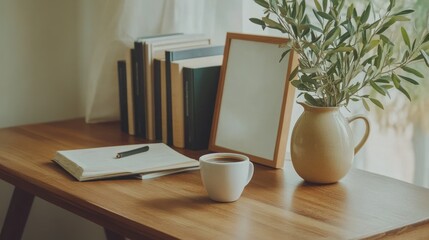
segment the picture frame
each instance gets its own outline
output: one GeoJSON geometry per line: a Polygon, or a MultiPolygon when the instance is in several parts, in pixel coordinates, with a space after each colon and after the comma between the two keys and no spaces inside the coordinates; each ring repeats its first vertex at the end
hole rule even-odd
{"type": "Polygon", "coordinates": [[[293,103],[295,96],[294,88],[288,81],[292,68],[298,63],[291,50],[280,62],[284,49],[280,49],[287,43],[288,38],[237,33],[227,33],[223,63],[221,70],[209,144],[209,150],[216,152],[233,152],[247,155],[253,162],[275,168],[282,168],[284,164],[293,103]]]}

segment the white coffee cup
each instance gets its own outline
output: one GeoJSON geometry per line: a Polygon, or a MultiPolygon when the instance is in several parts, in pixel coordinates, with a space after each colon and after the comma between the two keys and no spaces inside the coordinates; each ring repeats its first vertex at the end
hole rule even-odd
{"type": "Polygon", "coordinates": [[[200,162],[201,176],[203,184],[208,194],[211,199],[220,202],[232,202],[238,200],[242,193],[245,187],[250,181],[253,175],[254,167],[247,156],[239,154],[229,153],[214,153],[201,156],[199,160],[200,162]]]}

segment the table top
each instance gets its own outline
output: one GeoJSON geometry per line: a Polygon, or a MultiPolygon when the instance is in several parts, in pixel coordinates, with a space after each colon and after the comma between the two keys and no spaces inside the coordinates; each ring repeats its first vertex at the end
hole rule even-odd
{"type": "MultiPolygon", "coordinates": [[[[87,124],[81,119],[67,121],[39,124],[0,129],[0,178],[20,188],[125,236],[136,238],[143,236],[150,238],[221,239],[268,239],[369,238],[404,235],[409,236],[429,236],[429,220],[429,190],[424,188],[353,168],[339,183],[327,185],[313,185],[305,183],[295,172],[290,162],[286,161],[284,169],[273,169],[256,164],[253,178],[238,201],[231,203],[219,203],[211,201],[203,188],[199,171],[188,172],[146,180],[126,178],[85,182],[78,182],[51,160],[57,150],[84,148],[141,143],[146,141],[121,132],[118,123],[87,124]]],[[[178,151],[196,159],[207,151],[188,151],[179,149],[178,151]]]]}

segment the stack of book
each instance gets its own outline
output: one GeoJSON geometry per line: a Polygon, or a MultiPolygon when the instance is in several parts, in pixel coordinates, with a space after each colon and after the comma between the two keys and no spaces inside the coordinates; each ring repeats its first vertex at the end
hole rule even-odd
{"type": "Polygon", "coordinates": [[[134,48],[128,50],[124,59],[117,62],[121,126],[123,132],[150,140],[162,142],[178,148],[196,149],[206,149],[208,145],[220,71],[223,59],[224,46],[211,45],[211,40],[203,35],[193,34],[178,34],[161,35],[139,38],[134,43],[134,48]]]}

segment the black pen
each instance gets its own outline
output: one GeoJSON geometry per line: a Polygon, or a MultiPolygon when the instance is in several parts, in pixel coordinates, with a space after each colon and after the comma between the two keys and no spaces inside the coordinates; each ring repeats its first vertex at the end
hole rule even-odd
{"type": "Polygon", "coordinates": [[[116,158],[121,158],[132,155],[139,153],[145,152],[149,150],[149,146],[143,146],[143,147],[127,151],[118,153],[116,156],[116,158]]]}

